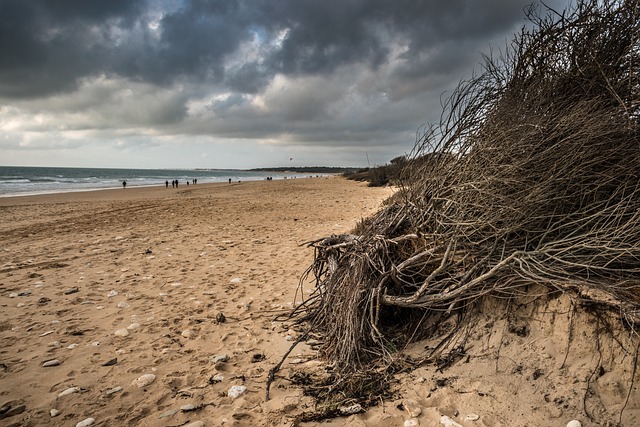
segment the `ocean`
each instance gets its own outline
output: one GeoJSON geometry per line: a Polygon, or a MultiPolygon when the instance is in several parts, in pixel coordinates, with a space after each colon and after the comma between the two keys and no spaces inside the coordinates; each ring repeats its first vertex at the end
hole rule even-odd
{"type": "Polygon", "coordinates": [[[182,186],[196,178],[198,183],[205,183],[226,182],[230,179],[235,182],[263,180],[269,177],[276,179],[283,179],[298,176],[307,176],[302,174],[260,171],[209,169],[119,169],[36,167],[26,167],[0,166],[0,197],[94,190],[116,188],[121,188],[123,180],[127,182],[127,188],[142,186],[163,186],[167,180],[170,182],[177,179],[182,186]]]}

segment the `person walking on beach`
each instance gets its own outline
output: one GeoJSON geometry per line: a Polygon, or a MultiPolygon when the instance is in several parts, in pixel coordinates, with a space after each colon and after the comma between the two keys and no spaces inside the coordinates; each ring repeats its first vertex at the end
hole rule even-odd
{"type": "Polygon", "coordinates": [[[168,188],[168,180],[166,180],[165,183],[166,188],[168,188]]]}
{"type": "Polygon", "coordinates": [[[123,189],[125,189],[127,184],[126,181],[123,181],[122,186],[123,184],[123,189]]]}

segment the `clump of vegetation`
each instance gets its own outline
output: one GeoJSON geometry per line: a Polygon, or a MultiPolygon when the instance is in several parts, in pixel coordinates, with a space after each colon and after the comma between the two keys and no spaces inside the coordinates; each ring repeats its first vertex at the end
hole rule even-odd
{"type": "Polygon", "coordinates": [[[379,187],[389,185],[399,185],[402,174],[403,168],[407,165],[408,161],[406,156],[398,156],[390,161],[388,164],[360,169],[355,172],[348,172],[343,175],[348,179],[359,181],[366,181],[370,187],[379,187]]]}
{"type": "Polygon", "coordinates": [[[603,304],[615,307],[629,326],[637,323],[640,310],[640,137],[640,0],[581,0],[567,12],[528,10],[533,27],[525,27],[501,58],[487,57],[481,74],[461,83],[446,103],[441,122],[423,133],[400,173],[401,192],[394,202],[360,225],[357,234],[334,236],[314,242],[315,261],[308,272],[316,289],[298,310],[311,329],[324,335],[324,355],[347,371],[388,355],[399,334],[407,338],[421,336],[435,324],[466,309],[473,302],[488,295],[513,296],[532,283],[563,290],[593,290],[603,304]]]}

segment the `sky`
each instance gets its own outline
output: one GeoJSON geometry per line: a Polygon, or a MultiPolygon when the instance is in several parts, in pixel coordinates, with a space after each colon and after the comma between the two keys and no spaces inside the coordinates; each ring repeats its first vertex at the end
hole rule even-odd
{"type": "MultiPolygon", "coordinates": [[[[524,10],[532,0],[65,0],[0,0],[0,165],[138,168],[249,168],[287,166],[375,166],[411,152],[421,126],[440,121],[442,99],[463,79],[469,79],[482,62],[482,53],[500,52],[526,22],[524,10]]],[[[549,0],[544,3],[560,11],[566,7],[568,0],[549,0]]]]}

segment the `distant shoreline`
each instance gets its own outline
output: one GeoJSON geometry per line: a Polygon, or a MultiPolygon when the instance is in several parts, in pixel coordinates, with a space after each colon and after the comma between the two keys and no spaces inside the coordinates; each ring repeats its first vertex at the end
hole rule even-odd
{"type": "Polygon", "coordinates": [[[347,168],[341,167],[271,167],[269,168],[255,168],[249,169],[246,171],[255,172],[268,172],[291,173],[307,173],[330,174],[352,173],[357,171],[362,168],[348,167],[347,168]]]}

